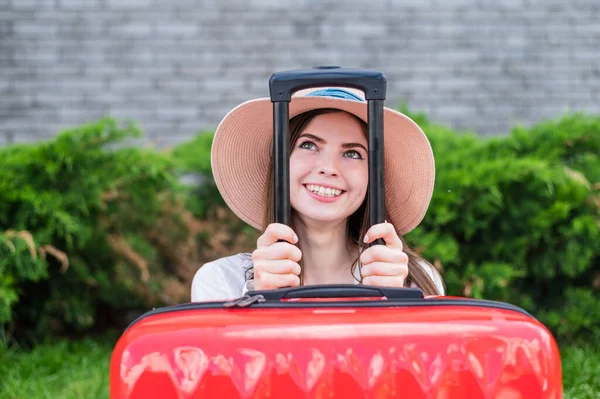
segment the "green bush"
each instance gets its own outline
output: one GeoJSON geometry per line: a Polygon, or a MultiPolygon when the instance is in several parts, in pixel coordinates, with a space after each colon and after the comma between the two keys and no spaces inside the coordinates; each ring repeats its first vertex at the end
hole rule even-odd
{"type": "Polygon", "coordinates": [[[123,140],[139,138],[142,133],[133,125],[119,126],[114,120],[106,118],[59,134],[55,140],[39,144],[13,146],[0,148],[0,301],[0,333],[36,339],[54,332],[73,333],[87,330],[102,323],[101,318],[117,319],[127,310],[180,301],[183,297],[169,298],[174,284],[185,285],[163,258],[161,240],[177,243],[190,233],[176,211],[182,192],[178,184],[173,162],[168,155],[149,149],[123,146],[123,140]]]}
{"type": "Polygon", "coordinates": [[[600,307],[598,302],[600,283],[600,119],[575,113],[554,121],[546,121],[528,129],[518,126],[507,137],[484,139],[466,133],[460,134],[431,123],[422,115],[413,115],[429,136],[436,156],[436,188],[429,212],[421,226],[407,236],[408,241],[421,248],[425,257],[443,266],[443,273],[450,294],[500,300],[520,305],[544,322],[559,338],[600,337],[600,307]]]}
{"type": "MultiPolygon", "coordinates": [[[[15,336],[41,337],[49,333],[86,331],[113,322],[131,310],[187,301],[192,276],[203,262],[253,248],[257,233],[228,211],[212,180],[210,165],[211,133],[205,132],[169,151],[123,146],[123,140],[140,137],[140,131],[132,125],[122,127],[108,118],[62,133],[48,143],[0,148],[0,292],[0,326],[15,336]]],[[[575,113],[528,128],[516,127],[509,136],[487,139],[432,124],[425,116],[402,109],[421,125],[430,138],[436,157],[436,187],[430,208],[422,224],[405,239],[442,270],[449,294],[500,300],[520,305],[544,322],[560,338],[600,338],[600,306],[597,300],[600,288],[600,119],[575,113]]]]}

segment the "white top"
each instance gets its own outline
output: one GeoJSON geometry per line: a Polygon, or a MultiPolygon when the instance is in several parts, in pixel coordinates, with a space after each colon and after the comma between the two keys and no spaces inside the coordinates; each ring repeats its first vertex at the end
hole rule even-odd
{"type": "MultiPolygon", "coordinates": [[[[252,259],[250,253],[242,253],[221,258],[203,265],[196,273],[192,282],[191,297],[191,302],[204,301],[236,299],[242,296],[249,290],[254,290],[253,280],[246,281],[246,274],[252,266],[252,259]]],[[[439,292],[444,296],[444,290],[441,278],[438,272],[429,265],[424,265],[425,270],[429,273],[439,292]]]]}

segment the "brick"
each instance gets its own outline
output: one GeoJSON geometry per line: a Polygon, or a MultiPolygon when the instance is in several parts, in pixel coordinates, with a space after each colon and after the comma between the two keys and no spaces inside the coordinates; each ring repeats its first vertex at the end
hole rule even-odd
{"type": "Polygon", "coordinates": [[[158,37],[165,38],[186,38],[193,37],[198,34],[200,29],[197,23],[193,23],[161,23],[157,24],[156,29],[156,33],[158,37]]]}
{"type": "Polygon", "coordinates": [[[198,108],[193,105],[186,105],[174,106],[171,104],[166,104],[163,106],[157,108],[157,112],[156,114],[161,120],[172,121],[190,120],[196,118],[199,113],[198,108]]]}
{"type": "Polygon", "coordinates": [[[0,0],[0,9],[7,9],[11,8],[18,11],[27,10],[52,9],[56,7],[56,0],[12,0],[12,4],[10,0],[0,0]],[[7,5],[3,5],[4,2],[7,5]],[[8,5],[10,2],[10,8],[8,5]]]}
{"type": "Polygon", "coordinates": [[[13,24],[13,34],[18,37],[26,38],[41,37],[47,38],[57,36],[59,29],[58,25],[41,24],[36,21],[30,20],[23,20],[13,24]]]}
{"type": "Polygon", "coordinates": [[[590,63],[594,65],[600,65],[600,54],[598,51],[582,49],[583,50],[577,49],[573,49],[573,61],[576,63],[590,63]]]}
{"type": "Polygon", "coordinates": [[[132,38],[145,38],[150,37],[152,33],[154,28],[153,23],[146,21],[135,22],[131,21],[132,22],[118,23],[111,23],[108,27],[108,34],[110,37],[117,38],[131,37],[132,38]]]}
{"type": "Polygon", "coordinates": [[[34,101],[43,106],[55,107],[57,103],[61,105],[65,108],[69,108],[74,105],[80,105],[83,101],[83,94],[78,92],[74,92],[65,90],[64,91],[50,92],[41,92],[35,93],[34,97],[34,101]]]}
{"type": "Polygon", "coordinates": [[[58,4],[59,9],[67,10],[74,9],[85,10],[89,11],[101,7],[103,0],[55,0],[58,4]]]}
{"type": "Polygon", "coordinates": [[[44,50],[33,53],[25,53],[20,51],[16,51],[13,57],[13,61],[18,64],[23,63],[29,63],[39,65],[48,65],[50,66],[55,65],[59,62],[60,56],[58,52],[54,51],[42,51],[44,50]]]}
{"type": "Polygon", "coordinates": [[[104,0],[107,7],[117,9],[148,9],[154,6],[153,0],[104,0]]]}

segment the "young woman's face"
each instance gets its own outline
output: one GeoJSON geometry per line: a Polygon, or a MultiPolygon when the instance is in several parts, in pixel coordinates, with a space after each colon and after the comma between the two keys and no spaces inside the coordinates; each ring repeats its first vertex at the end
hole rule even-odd
{"type": "Polygon", "coordinates": [[[335,222],[344,220],[356,211],[365,199],[368,183],[367,140],[359,122],[351,115],[341,112],[317,115],[304,129],[295,143],[290,156],[290,197],[291,205],[306,221],[335,222]]]}

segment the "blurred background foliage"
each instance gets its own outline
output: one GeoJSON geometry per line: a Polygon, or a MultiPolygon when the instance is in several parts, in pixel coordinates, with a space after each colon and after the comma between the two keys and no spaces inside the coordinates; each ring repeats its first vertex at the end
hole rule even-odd
{"type": "MultiPolygon", "coordinates": [[[[35,342],[55,335],[80,335],[126,325],[135,316],[151,308],[189,301],[192,276],[203,263],[233,253],[252,250],[258,234],[229,212],[212,181],[209,156],[213,132],[199,132],[193,139],[167,151],[126,145],[126,141],[141,137],[142,131],[133,123],[106,118],[61,132],[52,141],[0,148],[0,331],[4,341],[35,342]]],[[[600,118],[579,113],[568,114],[527,128],[517,126],[505,137],[485,138],[432,123],[426,116],[400,107],[422,127],[430,139],[436,158],[436,187],[429,211],[422,224],[405,239],[441,271],[447,286],[447,294],[505,301],[522,307],[546,324],[559,340],[600,340],[600,118]]]]}

